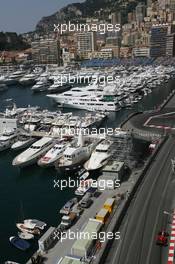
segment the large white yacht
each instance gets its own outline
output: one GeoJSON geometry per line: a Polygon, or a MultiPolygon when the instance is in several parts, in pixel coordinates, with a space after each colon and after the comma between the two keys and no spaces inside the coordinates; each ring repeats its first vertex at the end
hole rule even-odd
{"type": "Polygon", "coordinates": [[[88,110],[91,111],[116,111],[120,109],[119,106],[117,98],[117,92],[116,85],[108,85],[104,87],[103,85],[98,85],[97,83],[93,83],[85,87],[80,87],[72,88],[71,90],[64,93],[60,94],[47,95],[48,97],[53,99],[57,103],[63,107],[82,109],[88,110]]]}
{"type": "Polygon", "coordinates": [[[85,137],[83,136],[81,132],[80,133],[78,137],[78,140],[76,140],[68,147],[66,149],[63,154],[63,155],[55,164],[56,169],[60,169],[65,171],[69,171],[70,170],[72,171],[76,171],[84,162],[88,160],[91,154],[99,142],[99,140],[95,138],[85,137]]]}
{"type": "Polygon", "coordinates": [[[17,137],[17,133],[14,131],[4,131],[4,132],[0,137],[0,152],[5,150],[10,149],[10,148],[15,141],[16,141],[17,137]]]}
{"type": "Polygon", "coordinates": [[[54,164],[63,154],[63,153],[68,145],[69,144],[71,143],[68,143],[63,140],[57,143],[43,156],[39,159],[37,163],[38,163],[39,166],[44,167],[49,167],[54,166],[54,164]]]}
{"type": "Polygon", "coordinates": [[[53,145],[53,139],[48,137],[43,137],[43,138],[39,140],[33,144],[26,150],[17,156],[12,162],[13,166],[16,166],[23,167],[31,165],[37,162],[37,160],[49,150],[53,145]]]}
{"type": "Polygon", "coordinates": [[[84,165],[84,167],[87,171],[100,169],[102,167],[107,163],[111,155],[110,151],[109,151],[111,144],[111,142],[109,141],[104,140],[104,141],[97,145],[90,158],[84,165]]]}

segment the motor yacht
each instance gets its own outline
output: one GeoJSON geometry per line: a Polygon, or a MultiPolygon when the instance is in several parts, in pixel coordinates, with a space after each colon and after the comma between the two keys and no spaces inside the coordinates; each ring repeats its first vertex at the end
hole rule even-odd
{"type": "Polygon", "coordinates": [[[37,162],[38,159],[48,151],[52,147],[54,143],[53,144],[53,139],[48,137],[43,137],[43,138],[39,140],[33,144],[26,150],[17,156],[12,162],[13,166],[23,167],[27,166],[32,165],[37,162]]]}
{"type": "Polygon", "coordinates": [[[91,128],[93,127],[98,128],[103,121],[106,117],[107,116],[106,113],[102,113],[99,112],[95,113],[95,115],[90,113],[86,114],[84,118],[82,119],[81,124],[81,128],[87,129],[85,128],[91,128]]]}
{"type": "Polygon", "coordinates": [[[23,86],[31,86],[35,84],[36,82],[37,77],[39,76],[33,73],[31,73],[29,74],[24,75],[21,79],[20,77],[19,83],[23,86]]]}
{"type": "Polygon", "coordinates": [[[39,230],[44,230],[47,225],[45,222],[35,219],[26,219],[25,221],[24,219],[24,224],[27,225],[27,226],[32,228],[34,226],[36,228],[41,229],[39,230]]]}
{"type": "Polygon", "coordinates": [[[60,80],[55,80],[53,84],[49,87],[47,91],[49,92],[47,93],[56,93],[54,92],[58,93],[62,93],[68,90],[72,87],[70,84],[62,84],[61,85],[60,80]]]}
{"type": "Polygon", "coordinates": [[[95,138],[83,136],[81,132],[80,132],[78,137],[78,141],[77,139],[73,141],[69,147],[67,147],[63,154],[63,155],[55,164],[55,168],[59,170],[70,171],[75,171],[80,168],[83,163],[88,160],[91,154],[99,142],[99,140],[95,138]]]}
{"type": "Polygon", "coordinates": [[[59,159],[62,157],[63,153],[68,145],[69,144],[71,143],[68,143],[62,140],[63,141],[61,141],[57,143],[43,156],[38,160],[38,165],[42,167],[47,167],[54,166],[54,163],[59,159]]]}
{"type": "Polygon", "coordinates": [[[36,229],[36,225],[34,223],[33,225],[26,223],[17,223],[16,226],[20,231],[24,233],[25,232],[30,233],[28,234],[40,235],[40,231],[37,227],[36,229]]]}
{"type": "Polygon", "coordinates": [[[105,165],[106,165],[111,155],[110,151],[111,143],[110,141],[104,140],[102,142],[96,146],[95,150],[93,151],[91,156],[89,160],[84,164],[84,167],[87,171],[100,169],[101,168],[105,165]]]}
{"type": "Polygon", "coordinates": [[[15,131],[5,131],[0,137],[0,152],[11,148],[12,144],[14,144],[15,140],[16,142],[17,136],[17,132],[15,131]]]}
{"type": "Polygon", "coordinates": [[[27,136],[20,136],[17,140],[11,147],[11,149],[17,151],[22,150],[28,147],[33,144],[36,140],[36,138],[34,138],[27,136]]]}
{"type": "Polygon", "coordinates": [[[75,192],[76,195],[81,196],[82,196],[91,188],[93,181],[92,179],[85,179],[87,180],[82,180],[81,179],[80,184],[79,186],[75,192]]]}
{"type": "Polygon", "coordinates": [[[6,78],[6,84],[9,85],[7,84],[12,85],[17,84],[20,79],[21,78],[26,74],[26,71],[20,70],[13,72],[12,74],[7,77],[9,78],[6,78]]]}
{"type": "Polygon", "coordinates": [[[31,89],[33,92],[39,92],[46,91],[48,89],[51,84],[51,83],[49,79],[45,77],[42,77],[31,89]]]}
{"type": "Polygon", "coordinates": [[[94,84],[91,84],[86,87],[82,87],[72,88],[71,90],[61,94],[57,94],[47,95],[48,97],[52,99],[62,107],[70,108],[83,109],[91,111],[118,111],[119,107],[117,97],[117,92],[116,87],[115,85],[105,86],[106,87],[101,86],[96,83],[92,83],[94,84]]]}
{"type": "Polygon", "coordinates": [[[34,235],[32,234],[30,234],[26,232],[18,232],[18,236],[22,239],[27,240],[33,239],[34,237],[34,235]]]}
{"type": "Polygon", "coordinates": [[[24,123],[25,121],[24,128],[25,130],[30,132],[35,131],[36,127],[37,129],[41,121],[41,118],[36,116],[32,116],[32,115],[27,119],[25,119],[24,123]]]}
{"type": "Polygon", "coordinates": [[[79,116],[70,116],[66,122],[65,121],[64,127],[68,127],[73,128],[79,127],[81,123],[81,120],[79,116]]]}

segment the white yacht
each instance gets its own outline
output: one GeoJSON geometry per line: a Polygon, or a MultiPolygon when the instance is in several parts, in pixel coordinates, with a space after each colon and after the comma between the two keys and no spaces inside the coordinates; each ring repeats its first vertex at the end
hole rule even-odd
{"type": "Polygon", "coordinates": [[[28,136],[20,136],[16,142],[11,146],[11,149],[16,151],[25,149],[26,148],[33,144],[36,140],[35,138],[32,138],[28,136]]]}
{"type": "Polygon", "coordinates": [[[79,127],[81,123],[81,120],[79,116],[71,116],[71,118],[70,116],[66,122],[65,121],[64,127],[71,127],[69,128],[73,127],[71,128],[79,127]]]}
{"type": "Polygon", "coordinates": [[[84,167],[87,171],[100,169],[102,167],[107,164],[108,161],[111,155],[110,151],[111,142],[109,141],[104,140],[104,141],[97,145],[90,158],[84,165],[84,167]]]}
{"type": "Polygon", "coordinates": [[[79,196],[82,196],[91,188],[93,181],[92,179],[88,179],[84,180],[81,180],[78,188],[76,189],[75,194],[79,196]]]}
{"type": "Polygon", "coordinates": [[[55,101],[61,106],[63,107],[72,108],[83,109],[91,111],[118,111],[119,107],[117,97],[117,92],[116,87],[115,85],[105,86],[99,86],[96,82],[85,87],[72,88],[71,90],[61,94],[57,94],[47,95],[47,96],[55,101]]]}
{"type": "Polygon", "coordinates": [[[53,93],[57,92],[58,93],[62,93],[70,89],[72,86],[68,84],[61,84],[60,80],[54,80],[54,82],[48,89],[48,93],[53,93]]]}
{"type": "Polygon", "coordinates": [[[25,219],[24,222],[25,225],[29,225],[27,226],[32,228],[34,225],[36,229],[37,228],[41,230],[44,230],[47,225],[45,222],[35,219],[25,219]]]}
{"type": "Polygon", "coordinates": [[[63,155],[55,164],[55,168],[59,170],[60,169],[66,171],[75,171],[79,168],[80,168],[83,163],[88,160],[91,154],[99,142],[99,140],[95,138],[87,137],[82,137],[84,136],[80,133],[78,137],[78,142],[76,139],[74,142],[73,141],[69,147],[67,147],[63,154],[63,155]]]}
{"type": "Polygon", "coordinates": [[[23,77],[26,73],[26,71],[20,70],[13,72],[12,74],[7,77],[9,78],[6,78],[6,82],[8,82],[6,84],[10,83],[8,84],[10,85],[18,83],[19,79],[23,77]]]}
{"type": "Polygon", "coordinates": [[[37,160],[49,150],[53,145],[53,139],[48,137],[43,137],[43,138],[39,140],[33,144],[26,150],[17,156],[12,162],[13,166],[16,166],[23,167],[31,165],[37,162],[37,160]]]}
{"type": "Polygon", "coordinates": [[[26,131],[32,132],[37,128],[41,121],[41,118],[36,116],[32,116],[32,114],[29,118],[24,120],[25,123],[24,128],[26,131]]]}
{"type": "Polygon", "coordinates": [[[36,79],[38,76],[36,74],[32,73],[24,75],[21,79],[20,77],[19,83],[23,86],[31,86],[35,84],[36,83],[36,79]]]}
{"type": "Polygon", "coordinates": [[[17,137],[17,133],[14,131],[5,131],[0,137],[0,152],[5,150],[10,149],[10,148],[15,141],[16,141],[17,137]]]}
{"type": "Polygon", "coordinates": [[[47,167],[54,166],[54,163],[59,159],[62,157],[63,153],[68,145],[67,144],[65,141],[61,141],[57,143],[47,152],[47,153],[38,160],[38,165],[42,167],[47,167]]]}
{"type": "Polygon", "coordinates": [[[31,89],[33,92],[37,92],[46,91],[49,87],[51,84],[51,83],[48,78],[44,77],[42,77],[31,89]]]}
{"type": "Polygon", "coordinates": [[[85,128],[84,129],[88,128],[97,127],[95,128],[99,127],[102,122],[107,116],[105,113],[98,112],[96,113],[94,114],[96,115],[89,113],[87,113],[83,119],[81,123],[81,128],[85,128]]]}

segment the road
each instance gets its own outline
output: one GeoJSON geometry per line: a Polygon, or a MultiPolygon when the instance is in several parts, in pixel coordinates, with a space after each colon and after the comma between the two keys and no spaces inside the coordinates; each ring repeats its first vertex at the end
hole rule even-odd
{"type": "Polygon", "coordinates": [[[116,263],[121,264],[163,264],[167,263],[167,255],[168,247],[160,247],[156,245],[155,238],[159,230],[168,225],[168,220],[167,216],[163,214],[163,210],[171,210],[172,203],[173,191],[175,185],[171,171],[171,158],[174,158],[175,154],[175,139],[169,138],[160,151],[146,175],[129,209],[121,227],[121,240],[118,242],[114,242],[107,258],[103,263],[108,264],[112,264],[116,263]]]}

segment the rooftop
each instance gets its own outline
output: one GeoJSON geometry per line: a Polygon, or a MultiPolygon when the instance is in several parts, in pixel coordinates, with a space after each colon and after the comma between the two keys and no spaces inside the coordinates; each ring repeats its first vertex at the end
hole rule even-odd
{"type": "Polygon", "coordinates": [[[103,168],[103,172],[104,171],[119,172],[124,165],[124,162],[114,161],[116,160],[112,161],[108,162],[108,164],[103,168]]]}

